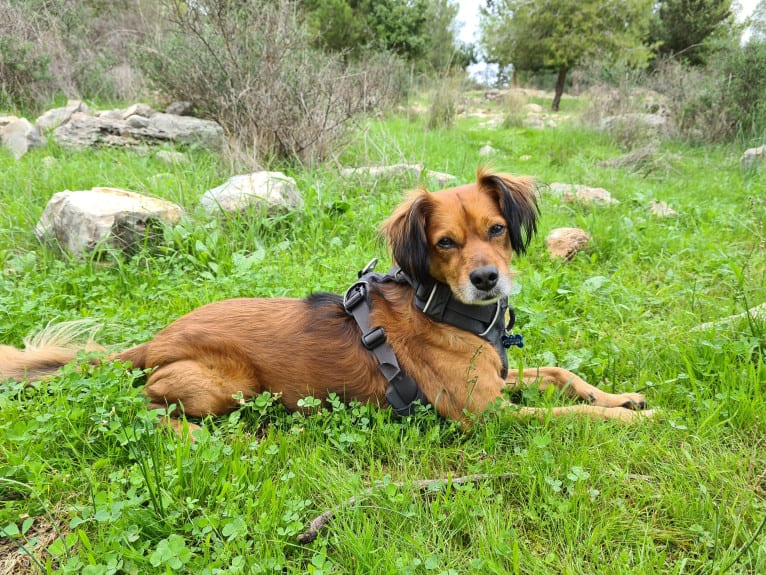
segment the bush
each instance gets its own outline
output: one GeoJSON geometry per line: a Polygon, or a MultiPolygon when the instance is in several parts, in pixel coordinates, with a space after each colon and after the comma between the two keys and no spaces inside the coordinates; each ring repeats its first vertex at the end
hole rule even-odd
{"type": "Polygon", "coordinates": [[[462,79],[456,77],[452,77],[435,82],[429,97],[429,113],[427,125],[429,129],[446,128],[452,125],[461,105],[462,93],[462,79]]]}
{"type": "Polygon", "coordinates": [[[370,111],[389,102],[396,95],[398,74],[395,60],[387,55],[369,58],[362,69],[345,64],[340,56],[327,55],[312,46],[312,40],[300,15],[299,4],[293,0],[255,0],[241,4],[223,0],[199,0],[192,4],[172,2],[167,5],[170,30],[157,30],[152,44],[141,53],[142,68],[159,91],[170,98],[192,101],[199,112],[217,120],[240,146],[253,150],[260,156],[277,156],[309,161],[326,157],[332,151],[349,120],[361,113],[370,111]]]}
{"type": "MultiPolygon", "coordinates": [[[[590,87],[590,105],[584,116],[586,122],[596,124],[606,116],[636,112],[663,113],[675,123],[674,132],[692,141],[721,142],[737,137],[747,138],[762,138],[766,130],[766,77],[762,74],[766,66],[766,41],[752,39],[747,45],[730,47],[712,54],[704,67],[689,65],[672,58],[658,59],[650,71],[625,71],[618,81],[618,87],[601,85],[597,88],[590,87]]],[[[629,141],[636,135],[630,134],[629,141]]]]}
{"type": "Polygon", "coordinates": [[[48,92],[51,79],[48,70],[49,58],[35,49],[34,43],[31,39],[34,34],[34,25],[28,14],[4,1],[0,0],[0,111],[20,110],[34,108],[39,101],[45,99],[48,92]]]}

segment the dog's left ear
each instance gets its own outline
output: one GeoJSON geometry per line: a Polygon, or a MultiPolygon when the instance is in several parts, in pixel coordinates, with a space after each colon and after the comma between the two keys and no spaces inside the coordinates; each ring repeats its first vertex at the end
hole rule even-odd
{"type": "Polygon", "coordinates": [[[535,182],[532,178],[505,174],[493,174],[480,168],[477,174],[477,183],[480,189],[495,195],[507,224],[512,250],[518,254],[524,254],[529,244],[537,231],[537,220],[539,212],[535,182]]]}
{"type": "Polygon", "coordinates": [[[427,282],[430,277],[429,270],[429,257],[426,228],[430,204],[429,194],[423,189],[412,191],[407,200],[396,208],[393,214],[383,222],[380,230],[386,239],[394,260],[409,277],[423,283],[427,282]]]}

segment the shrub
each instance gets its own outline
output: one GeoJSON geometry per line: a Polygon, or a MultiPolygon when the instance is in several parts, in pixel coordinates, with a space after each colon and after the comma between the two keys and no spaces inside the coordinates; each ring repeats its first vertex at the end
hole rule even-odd
{"type": "Polygon", "coordinates": [[[33,40],[34,26],[29,15],[5,1],[0,0],[0,111],[34,108],[39,101],[45,99],[45,94],[49,92],[50,76],[48,72],[48,57],[36,50],[33,40]]]}
{"type": "Polygon", "coordinates": [[[429,108],[429,113],[427,125],[429,129],[446,128],[452,125],[457,114],[461,103],[462,93],[461,88],[462,80],[456,77],[450,77],[436,82],[431,91],[429,98],[430,103],[429,108]]]}
{"type": "Polygon", "coordinates": [[[300,15],[299,6],[294,0],[256,0],[240,3],[223,0],[199,0],[193,3],[172,2],[166,6],[171,24],[170,30],[158,30],[150,46],[140,54],[142,67],[157,89],[170,98],[192,101],[198,111],[217,120],[240,146],[253,150],[260,156],[277,156],[309,161],[325,157],[332,151],[349,120],[385,104],[393,98],[397,87],[396,61],[383,55],[368,59],[363,68],[344,63],[341,56],[327,55],[312,46],[312,40],[300,15]]]}
{"type": "Polygon", "coordinates": [[[503,98],[503,103],[504,117],[503,124],[506,128],[522,126],[526,115],[525,107],[528,102],[526,95],[521,91],[512,89],[507,91],[503,98]]]}

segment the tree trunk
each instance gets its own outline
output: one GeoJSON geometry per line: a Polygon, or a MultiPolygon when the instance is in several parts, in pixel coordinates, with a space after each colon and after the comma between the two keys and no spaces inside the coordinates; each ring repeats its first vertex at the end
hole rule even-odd
{"type": "Polygon", "coordinates": [[[555,89],[555,93],[552,105],[552,111],[558,112],[561,99],[563,93],[568,70],[568,66],[562,66],[559,70],[558,76],[555,89]]]}

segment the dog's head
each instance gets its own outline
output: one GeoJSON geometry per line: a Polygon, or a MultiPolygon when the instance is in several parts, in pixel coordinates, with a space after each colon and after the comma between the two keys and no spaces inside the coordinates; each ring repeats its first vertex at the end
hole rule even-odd
{"type": "Polygon", "coordinates": [[[537,229],[538,212],[534,180],[530,178],[491,173],[484,169],[479,169],[475,183],[430,193],[423,189],[413,191],[408,198],[382,225],[382,231],[387,240],[396,263],[413,279],[426,284],[432,278],[448,285],[457,299],[468,304],[489,304],[509,295],[511,288],[511,276],[508,264],[513,252],[523,254],[537,229]]]}

